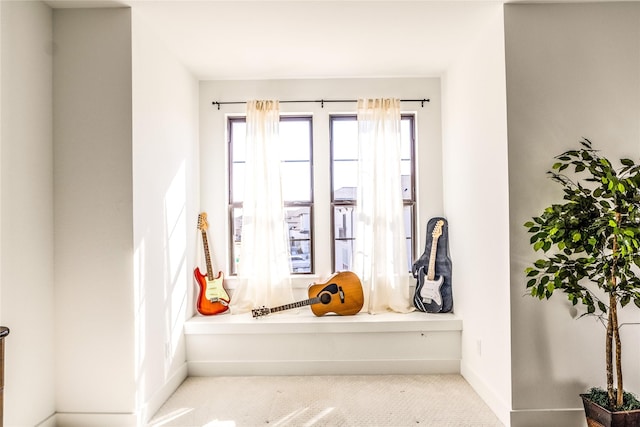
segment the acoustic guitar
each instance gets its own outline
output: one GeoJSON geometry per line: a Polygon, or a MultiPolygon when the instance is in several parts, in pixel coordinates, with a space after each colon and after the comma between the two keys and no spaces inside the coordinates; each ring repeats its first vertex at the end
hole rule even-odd
{"type": "Polygon", "coordinates": [[[433,302],[440,308],[442,307],[442,299],[441,288],[445,277],[441,275],[436,278],[435,275],[435,265],[438,240],[442,233],[442,228],[444,224],[444,220],[439,220],[435,225],[432,234],[432,242],[430,254],[427,274],[422,284],[419,285],[415,292],[420,295],[423,303],[430,304],[433,302]]]}
{"type": "Polygon", "coordinates": [[[328,313],[334,313],[338,315],[356,315],[361,309],[364,302],[364,297],[361,282],[357,275],[352,272],[347,271],[337,273],[330,277],[326,282],[312,285],[308,288],[309,299],[304,300],[293,303],[271,308],[264,307],[252,310],[252,317],[257,318],[273,313],[309,305],[313,313],[317,316],[322,316],[328,313]]]}
{"type": "Polygon", "coordinates": [[[198,217],[198,228],[201,232],[206,262],[207,274],[203,275],[198,267],[195,268],[194,273],[195,278],[199,286],[199,293],[197,299],[196,307],[198,312],[203,315],[214,315],[227,311],[229,307],[230,298],[224,286],[224,277],[221,271],[214,277],[210,256],[207,237],[208,222],[206,213],[201,213],[198,217]]]}

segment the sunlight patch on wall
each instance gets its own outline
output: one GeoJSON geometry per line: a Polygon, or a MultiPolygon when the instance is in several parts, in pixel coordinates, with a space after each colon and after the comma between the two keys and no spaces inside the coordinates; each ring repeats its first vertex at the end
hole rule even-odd
{"type": "Polygon", "coordinates": [[[143,268],[145,263],[145,243],[143,239],[135,250],[133,263],[134,277],[134,311],[135,356],[135,371],[134,373],[137,385],[136,388],[136,408],[139,408],[143,404],[145,384],[144,377],[144,362],[146,355],[146,325],[145,321],[146,317],[144,284],[145,286],[145,269],[143,268]]]}
{"type": "Polygon", "coordinates": [[[169,374],[180,341],[186,312],[187,288],[189,273],[186,268],[187,226],[186,209],[186,168],[184,160],[178,168],[174,177],[166,192],[164,200],[165,222],[165,251],[166,263],[165,292],[165,319],[168,333],[165,360],[165,374],[169,374]]]}

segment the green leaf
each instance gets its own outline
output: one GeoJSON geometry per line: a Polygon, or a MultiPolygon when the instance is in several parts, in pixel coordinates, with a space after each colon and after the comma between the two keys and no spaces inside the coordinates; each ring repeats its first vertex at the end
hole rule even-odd
{"type": "Polygon", "coordinates": [[[623,183],[621,182],[619,182],[617,188],[618,186],[618,191],[622,193],[623,193],[627,190],[626,189],[623,183]]]}
{"type": "Polygon", "coordinates": [[[572,236],[572,241],[574,242],[578,242],[581,238],[581,233],[577,232],[575,232],[572,236]]]}
{"type": "Polygon", "coordinates": [[[621,164],[625,166],[634,166],[634,164],[635,164],[633,160],[626,158],[624,158],[620,160],[621,164]]]}
{"type": "Polygon", "coordinates": [[[635,298],[634,301],[635,305],[639,308],[640,308],[640,296],[639,298],[635,298]]]}
{"type": "Polygon", "coordinates": [[[545,242],[541,240],[535,243],[533,247],[534,251],[538,251],[541,247],[542,248],[545,242]]]}
{"type": "Polygon", "coordinates": [[[525,223],[524,226],[525,227],[530,228],[534,226],[535,224],[533,222],[529,221],[525,223]]]}
{"type": "Polygon", "coordinates": [[[546,267],[546,266],[548,262],[543,259],[538,259],[540,260],[535,261],[534,265],[539,269],[546,267]]]}
{"type": "Polygon", "coordinates": [[[617,227],[617,224],[615,220],[611,219],[610,219],[608,224],[610,225],[608,226],[615,227],[613,228],[617,227]]]}
{"type": "Polygon", "coordinates": [[[558,162],[556,163],[554,163],[554,166],[553,164],[552,169],[559,169],[562,165],[562,163],[558,162]]]}
{"type": "Polygon", "coordinates": [[[605,313],[607,312],[607,308],[605,304],[600,301],[598,301],[598,306],[601,311],[605,313]]]}

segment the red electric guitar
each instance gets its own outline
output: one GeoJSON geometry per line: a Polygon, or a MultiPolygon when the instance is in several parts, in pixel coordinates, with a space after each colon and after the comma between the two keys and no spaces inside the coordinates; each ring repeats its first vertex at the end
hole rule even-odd
{"type": "Polygon", "coordinates": [[[202,236],[207,270],[207,274],[203,275],[198,267],[195,268],[194,273],[195,278],[199,286],[199,292],[196,306],[199,313],[203,315],[213,315],[225,312],[229,307],[230,298],[223,285],[224,277],[221,270],[215,278],[212,268],[206,233],[208,226],[206,213],[200,213],[198,219],[198,228],[201,232],[202,236]]]}

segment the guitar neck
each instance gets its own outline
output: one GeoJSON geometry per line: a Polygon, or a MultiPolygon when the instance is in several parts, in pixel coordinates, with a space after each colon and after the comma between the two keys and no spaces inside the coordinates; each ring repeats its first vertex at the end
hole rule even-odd
{"type": "Polygon", "coordinates": [[[202,237],[205,256],[207,272],[207,276],[208,280],[214,280],[214,275],[211,262],[209,250],[208,245],[207,235],[205,230],[201,230],[202,237]]]}
{"type": "Polygon", "coordinates": [[[273,313],[301,307],[310,305],[315,304],[320,302],[320,297],[316,297],[305,300],[296,302],[268,309],[269,313],[273,313]]]}
{"type": "Polygon", "coordinates": [[[435,260],[437,252],[437,250],[438,236],[434,236],[432,240],[432,247],[430,252],[430,256],[427,275],[427,279],[431,281],[433,281],[435,277],[435,260]]]}

